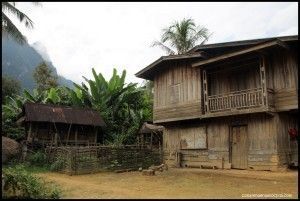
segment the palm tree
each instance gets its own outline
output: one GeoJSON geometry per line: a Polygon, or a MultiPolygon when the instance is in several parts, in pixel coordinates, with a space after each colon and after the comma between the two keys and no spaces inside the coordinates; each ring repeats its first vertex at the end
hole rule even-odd
{"type": "MultiPolygon", "coordinates": [[[[3,34],[5,35],[7,34],[12,36],[12,37],[16,39],[16,41],[22,44],[25,42],[26,42],[26,38],[13,23],[7,14],[12,14],[22,23],[24,23],[26,28],[32,29],[33,27],[33,21],[25,14],[15,7],[15,2],[2,2],[2,26],[3,34]]],[[[34,5],[41,5],[41,4],[37,2],[33,2],[34,5]]]]}
{"type": "Polygon", "coordinates": [[[156,41],[151,45],[154,46],[159,46],[169,54],[171,55],[178,54],[183,54],[190,50],[190,49],[194,47],[199,40],[203,41],[199,44],[202,45],[208,40],[211,35],[209,33],[207,28],[199,26],[197,28],[196,26],[193,19],[186,19],[184,18],[181,22],[176,21],[172,25],[168,27],[163,29],[163,33],[161,39],[161,41],[156,41]],[[171,46],[171,48],[164,44],[164,43],[169,42],[171,46]],[[172,49],[172,48],[176,48],[176,52],[172,49]]]}

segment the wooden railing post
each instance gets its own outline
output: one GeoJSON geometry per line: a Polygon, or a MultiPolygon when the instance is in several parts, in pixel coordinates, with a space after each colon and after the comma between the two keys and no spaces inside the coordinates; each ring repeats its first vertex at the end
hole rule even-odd
{"type": "Polygon", "coordinates": [[[262,96],[262,102],[265,107],[268,107],[267,89],[266,79],[265,64],[265,56],[262,56],[260,60],[260,76],[261,80],[262,96]]]}
{"type": "Polygon", "coordinates": [[[207,76],[206,70],[203,70],[203,84],[204,100],[204,109],[205,113],[209,113],[210,109],[209,104],[208,95],[207,76]]]}

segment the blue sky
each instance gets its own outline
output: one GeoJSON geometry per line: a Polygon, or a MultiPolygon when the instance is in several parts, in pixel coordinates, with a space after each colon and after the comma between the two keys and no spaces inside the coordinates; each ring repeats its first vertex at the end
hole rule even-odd
{"type": "Polygon", "coordinates": [[[120,74],[123,69],[127,69],[127,82],[142,82],[143,80],[135,77],[134,74],[166,53],[157,47],[151,47],[152,41],[160,39],[162,28],[177,20],[189,17],[193,18],[197,24],[207,27],[213,34],[208,43],[222,42],[298,34],[298,2],[292,2],[262,2],[235,3],[215,2],[211,3],[195,2],[183,2],[179,3],[165,2],[85,2],[43,2],[41,7],[36,7],[27,2],[20,2],[15,5],[27,14],[34,22],[35,26],[34,30],[28,30],[13,20],[27,37],[30,44],[39,43],[38,49],[42,52],[47,51],[48,56],[57,68],[58,73],[76,82],[83,81],[82,76],[92,78],[91,67],[95,68],[97,72],[102,72],[107,80],[112,75],[112,68],[116,68],[120,74]]]}

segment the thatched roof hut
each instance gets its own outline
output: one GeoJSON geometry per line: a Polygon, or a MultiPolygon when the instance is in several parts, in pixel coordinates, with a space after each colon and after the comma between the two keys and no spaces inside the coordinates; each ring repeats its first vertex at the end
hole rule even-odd
{"type": "Polygon", "coordinates": [[[151,148],[160,148],[162,144],[163,136],[163,131],[164,127],[159,125],[152,124],[151,122],[144,122],[144,123],[139,130],[139,132],[137,138],[137,144],[144,147],[145,146],[151,148]]]}
{"type": "Polygon", "coordinates": [[[36,140],[41,141],[47,141],[46,144],[50,142],[56,144],[76,144],[80,143],[85,144],[97,143],[103,139],[103,134],[101,139],[99,139],[98,132],[102,127],[107,126],[100,115],[99,111],[94,110],[89,108],[83,108],[64,106],[48,104],[32,103],[24,103],[23,110],[21,116],[18,121],[18,123],[25,125],[25,129],[27,134],[27,141],[32,141],[36,140]]]}

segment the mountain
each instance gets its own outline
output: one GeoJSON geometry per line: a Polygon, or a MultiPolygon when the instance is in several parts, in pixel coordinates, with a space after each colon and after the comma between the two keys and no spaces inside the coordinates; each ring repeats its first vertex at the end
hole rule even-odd
{"type": "Polygon", "coordinates": [[[72,88],[73,88],[73,82],[57,74],[57,71],[50,60],[45,48],[39,43],[35,43],[34,46],[35,48],[31,47],[28,43],[21,45],[16,42],[16,41],[9,37],[2,37],[2,75],[7,75],[12,77],[20,81],[22,88],[27,89],[31,91],[35,88],[36,84],[33,78],[33,74],[34,70],[37,66],[39,64],[44,61],[47,63],[48,67],[52,69],[53,73],[58,76],[58,84],[72,88]],[[37,50],[44,50],[38,52],[37,50]]]}

